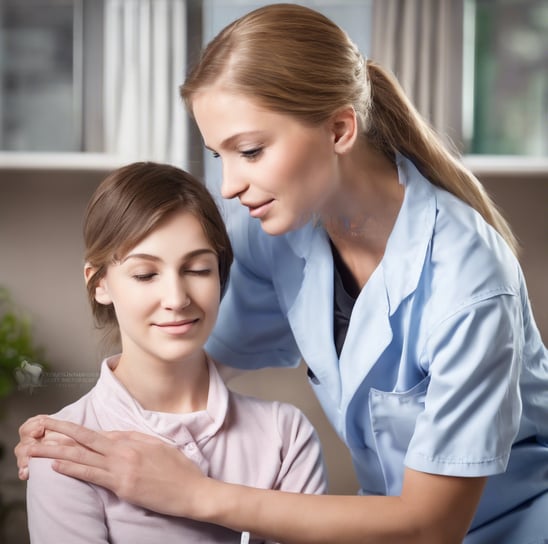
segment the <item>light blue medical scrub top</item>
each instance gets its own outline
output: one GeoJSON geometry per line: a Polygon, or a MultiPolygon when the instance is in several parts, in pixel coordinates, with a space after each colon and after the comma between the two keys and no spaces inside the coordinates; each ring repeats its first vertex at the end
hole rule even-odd
{"type": "Polygon", "coordinates": [[[505,242],[474,210],[452,195],[428,182],[408,159],[397,156],[400,183],[406,188],[404,200],[383,258],[355,301],[343,350],[338,358],[333,339],[333,260],[328,238],[321,226],[310,224],[286,235],[274,237],[263,232],[258,221],[232,207],[227,222],[236,257],[228,290],[222,302],[218,323],[206,348],[216,360],[241,369],[298,365],[302,357],[315,376],[310,383],[332,425],[350,449],[362,494],[397,495],[401,492],[404,467],[435,474],[458,476],[490,476],[466,543],[528,544],[548,542],[548,355],[534,321],[521,268],[505,242]]]}

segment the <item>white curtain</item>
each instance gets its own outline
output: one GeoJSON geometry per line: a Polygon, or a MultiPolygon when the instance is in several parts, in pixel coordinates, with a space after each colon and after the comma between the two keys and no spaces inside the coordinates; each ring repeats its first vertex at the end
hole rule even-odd
{"type": "Polygon", "coordinates": [[[372,59],[376,61],[393,72],[414,104],[424,117],[443,135],[459,139],[461,131],[461,122],[460,88],[462,81],[462,0],[375,0],[373,4],[372,39],[372,59]]]}
{"type": "Polygon", "coordinates": [[[186,0],[105,0],[104,67],[104,119],[106,152],[115,154],[126,160],[151,160],[187,167],[187,129],[183,103],[178,94],[178,87],[183,82],[186,70],[186,0]]]}

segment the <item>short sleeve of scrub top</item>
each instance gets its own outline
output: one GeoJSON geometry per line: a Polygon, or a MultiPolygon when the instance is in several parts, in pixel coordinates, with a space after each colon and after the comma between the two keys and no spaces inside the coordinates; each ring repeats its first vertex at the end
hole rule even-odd
{"type": "Polygon", "coordinates": [[[521,335],[515,333],[517,323],[520,319],[519,296],[499,294],[473,303],[450,316],[437,326],[426,343],[424,360],[430,367],[424,410],[418,414],[414,431],[404,463],[415,470],[455,476],[484,476],[500,473],[506,469],[512,444],[519,428],[521,413],[521,401],[519,397],[519,371],[522,350],[521,335]]]}

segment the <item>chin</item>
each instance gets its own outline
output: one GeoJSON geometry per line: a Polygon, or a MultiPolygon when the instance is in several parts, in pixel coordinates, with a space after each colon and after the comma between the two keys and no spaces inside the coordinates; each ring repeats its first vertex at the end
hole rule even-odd
{"type": "Polygon", "coordinates": [[[263,231],[267,234],[271,236],[280,236],[299,229],[303,227],[308,221],[308,219],[297,220],[291,221],[277,221],[272,219],[268,220],[261,221],[261,226],[263,231]]]}
{"type": "Polygon", "coordinates": [[[296,229],[292,228],[283,228],[279,226],[274,226],[262,224],[262,230],[267,234],[271,236],[280,236],[288,233],[296,229]]]}

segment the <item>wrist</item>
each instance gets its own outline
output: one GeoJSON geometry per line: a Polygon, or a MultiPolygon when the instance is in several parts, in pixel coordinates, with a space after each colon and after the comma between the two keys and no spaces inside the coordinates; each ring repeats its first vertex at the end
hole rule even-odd
{"type": "Polygon", "coordinates": [[[190,502],[183,506],[183,516],[199,521],[219,524],[219,520],[222,516],[223,497],[227,494],[225,488],[230,485],[214,479],[210,477],[204,477],[189,498],[190,502]]]}
{"type": "Polygon", "coordinates": [[[228,483],[210,478],[206,478],[199,494],[196,494],[194,507],[197,520],[224,526],[240,532],[245,529],[246,510],[243,506],[247,488],[237,485],[228,483]]]}

